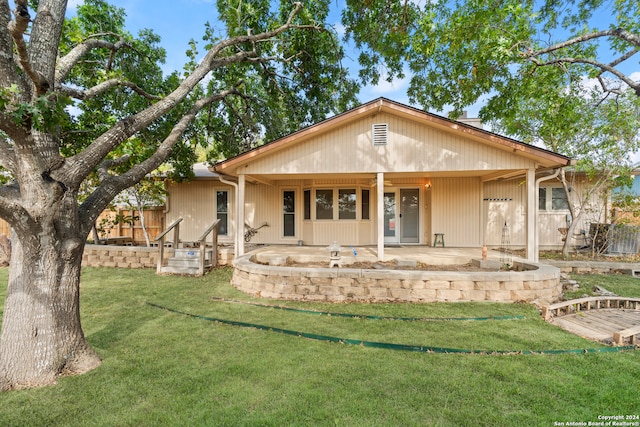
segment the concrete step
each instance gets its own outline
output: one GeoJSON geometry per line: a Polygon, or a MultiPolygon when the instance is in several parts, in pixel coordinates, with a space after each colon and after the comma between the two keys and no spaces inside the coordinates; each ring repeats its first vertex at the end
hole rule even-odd
{"type": "MultiPolygon", "coordinates": [[[[199,268],[199,258],[168,258],[167,261],[167,265],[172,267],[183,268],[199,268]]],[[[211,266],[211,262],[205,259],[205,268],[209,267],[211,266]]]]}
{"type": "MultiPolygon", "coordinates": [[[[182,248],[178,249],[175,249],[174,254],[174,258],[181,258],[190,259],[192,258],[199,259],[200,253],[199,248],[182,248]]],[[[213,250],[205,250],[205,262],[210,262],[212,258],[213,250]]]]}
{"type": "MultiPolygon", "coordinates": [[[[194,267],[183,267],[167,266],[163,266],[160,273],[167,274],[186,275],[197,276],[199,271],[198,267],[192,268],[194,267]]],[[[207,270],[205,267],[205,273],[207,270]]]]}

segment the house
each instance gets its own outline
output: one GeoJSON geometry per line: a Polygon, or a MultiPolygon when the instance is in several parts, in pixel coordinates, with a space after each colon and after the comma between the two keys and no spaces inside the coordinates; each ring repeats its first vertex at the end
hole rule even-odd
{"type": "Polygon", "coordinates": [[[471,247],[508,245],[526,249],[527,259],[537,261],[538,247],[559,247],[563,240],[557,228],[566,227],[568,212],[563,190],[553,173],[572,162],[568,157],[484,130],[476,126],[436,115],[383,98],[379,98],[346,112],[219,163],[207,170],[199,169],[193,182],[168,185],[167,224],[182,216],[181,235],[183,240],[196,239],[215,219],[220,219],[219,241],[236,247],[236,256],[243,255],[245,226],[256,228],[265,223],[269,224],[252,237],[251,243],[278,245],[328,245],[335,241],[344,246],[374,246],[379,259],[384,259],[385,247],[392,245],[433,245],[437,233],[447,247],[471,247]]]}

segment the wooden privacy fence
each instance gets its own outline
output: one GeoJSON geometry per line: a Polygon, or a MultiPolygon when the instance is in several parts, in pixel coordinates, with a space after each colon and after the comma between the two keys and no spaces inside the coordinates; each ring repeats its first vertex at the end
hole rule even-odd
{"type": "MultiPolygon", "coordinates": [[[[132,241],[135,246],[145,246],[146,242],[140,218],[139,210],[119,209],[103,211],[96,221],[98,227],[103,224],[103,232],[98,234],[100,239],[113,239],[113,241],[123,238],[128,241],[132,241]],[[116,221],[117,218],[136,218],[129,222],[116,221]]],[[[158,207],[151,207],[144,210],[145,227],[149,236],[150,242],[153,242],[156,238],[164,229],[166,216],[163,205],[158,207]]]]}
{"type": "Polygon", "coordinates": [[[10,236],[10,228],[8,224],[5,220],[1,219],[0,220],[0,235],[3,235],[10,236]]]}
{"type": "MultiPolygon", "coordinates": [[[[102,211],[96,222],[97,227],[103,224],[104,231],[97,236],[101,239],[112,239],[113,242],[118,242],[119,240],[131,242],[137,246],[145,246],[146,243],[140,219],[140,214],[138,210],[120,209],[102,211]],[[112,223],[118,217],[132,217],[139,218],[130,223],[112,223]]],[[[164,206],[151,207],[144,210],[145,224],[149,237],[150,242],[153,242],[157,237],[165,228],[165,219],[166,215],[164,206]]],[[[10,227],[6,221],[0,219],[0,235],[5,235],[10,236],[10,227]]],[[[91,234],[88,238],[92,239],[91,234]]]]}

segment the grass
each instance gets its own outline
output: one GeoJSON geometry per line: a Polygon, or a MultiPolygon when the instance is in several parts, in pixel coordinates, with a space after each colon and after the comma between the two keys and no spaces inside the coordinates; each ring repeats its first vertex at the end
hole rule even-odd
{"type": "MultiPolygon", "coordinates": [[[[230,269],[221,269],[203,278],[161,277],[148,270],[84,269],[81,292],[83,327],[90,343],[104,359],[100,368],[81,376],[61,378],[55,386],[0,394],[0,426],[277,426],[290,425],[337,426],[511,426],[552,425],[556,422],[598,422],[598,415],[638,415],[637,379],[640,375],[640,352],[548,355],[467,355],[405,352],[324,342],[260,330],[222,324],[154,308],[147,301],[197,315],[354,339],[470,349],[525,350],[597,348],[601,345],[569,334],[543,322],[534,306],[519,304],[312,304],[266,301],[259,302],[324,311],[403,317],[453,317],[524,316],[523,320],[449,321],[419,322],[359,319],[301,313],[212,300],[212,296],[245,301],[258,301],[229,286],[230,269]]],[[[609,290],[615,281],[625,293],[634,291],[638,279],[619,276],[591,276],[609,290]]],[[[0,270],[0,279],[6,281],[6,270],[0,270]]],[[[6,289],[1,289],[0,302],[4,301],[6,289]]]]}
{"type": "Polygon", "coordinates": [[[640,278],[632,277],[628,275],[617,274],[604,276],[598,275],[587,275],[573,276],[580,281],[580,288],[576,291],[572,292],[568,292],[564,295],[569,299],[582,297],[583,295],[593,296],[593,288],[596,286],[602,287],[609,291],[622,296],[640,298],[640,278]],[[606,280],[602,279],[606,276],[606,280]]]}

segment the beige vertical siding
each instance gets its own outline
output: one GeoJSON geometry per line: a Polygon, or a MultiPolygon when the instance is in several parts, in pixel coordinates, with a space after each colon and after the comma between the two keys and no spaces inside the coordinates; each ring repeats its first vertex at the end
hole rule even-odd
{"type": "MultiPolygon", "coordinates": [[[[327,245],[334,241],[344,245],[372,245],[376,244],[377,203],[375,191],[361,180],[349,180],[324,177],[315,181],[311,179],[282,181],[275,185],[247,184],[246,223],[256,228],[266,221],[271,226],[263,228],[252,238],[251,243],[264,244],[295,244],[302,239],[305,245],[327,245]],[[370,221],[329,220],[325,221],[303,221],[303,189],[324,188],[370,188],[370,221]],[[282,193],[286,190],[296,191],[296,235],[292,237],[283,237],[282,193]]],[[[420,188],[421,205],[420,244],[433,244],[433,233],[444,233],[447,246],[473,247],[486,243],[489,247],[502,245],[503,228],[506,221],[509,228],[509,242],[512,247],[524,247],[526,243],[526,210],[525,187],[517,179],[482,183],[478,178],[431,178],[431,188],[425,188],[426,178],[394,178],[392,182],[395,188],[420,188]]],[[[223,189],[229,191],[230,203],[229,209],[230,233],[234,233],[235,227],[234,189],[215,181],[196,181],[169,187],[170,199],[166,223],[169,224],[178,217],[184,218],[181,228],[181,239],[187,241],[196,240],[215,218],[216,190],[223,189]]],[[[540,211],[538,215],[540,248],[559,248],[562,244],[562,237],[557,228],[566,226],[567,211],[540,211]]],[[[593,206],[581,221],[576,230],[589,229],[590,222],[601,222],[603,213],[593,206]]],[[[233,234],[220,237],[221,242],[231,243],[233,234]]]]}
{"type": "MultiPolygon", "coordinates": [[[[500,182],[488,182],[484,184],[483,216],[485,239],[486,244],[490,246],[500,246],[502,242],[502,230],[505,220],[509,227],[511,247],[524,247],[526,243],[526,207],[525,186],[517,180],[509,180],[500,182]]],[[[541,249],[556,249],[561,247],[563,243],[559,228],[567,227],[567,220],[568,210],[539,210],[537,223],[539,236],[538,241],[541,249]]],[[[603,222],[604,214],[604,205],[600,205],[593,200],[591,205],[586,207],[585,213],[579,221],[576,227],[576,233],[580,234],[581,229],[588,231],[590,222],[603,222]]],[[[575,203],[583,184],[574,182],[572,196],[575,203]]],[[[542,182],[540,187],[549,188],[562,188],[558,182],[542,182]]],[[[583,239],[578,236],[573,236],[572,244],[582,244],[583,239]]],[[[536,210],[538,207],[538,200],[536,196],[536,210]]]]}
{"type": "Polygon", "coordinates": [[[501,246],[505,223],[508,228],[507,236],[511,246],[518,247],[524,247],[526,243],[526,187],[520,178],[512,180],[498,182],[494,181],[485,183],[483,187],[483,207],[482,226],[484,230],[484,243],[488,246],[501,246]]]}
{"type": "Polygon", "coordinates": [[[479,221],[481,206],[481,184],[479,178],[433,178],[432,183],[431,194],[432,216],[431,227],[432,233],[444,233],[446,246],[472,247],[481,245],[479,221]]]}
{"type": "Polygon", "coordinates": [[[456,135],[384,113],[381,113],[330,131],[311,140],[282,149],[275,155],[256,160],[243,168],[243,173],[256,174],[326,173],[448,171],[515,169],[525,169],[531,166],[531,162],[506,150],[500,150],[479,142],[467,139],[462,135],[456,135]],[[385,146],[373,146],[371,139],[371,128],[374,123],[389,123],[389,143],[385,146]]]}
{"type": "Polygon", "coordinates": [[[169,199],[166,223],[168,225],[182,216],[183,220],[180,226],[180,239],[184,241],[193,241],[199,238],[202,234],[216,219],[216,190],[229,190],[229,204],[230,236],[220,236],[219,242],[232,242],[234,203],[233,205],[234,193],[233,188],[215,181],[193,181],[186,183],[168,185],[169,199]]]}

